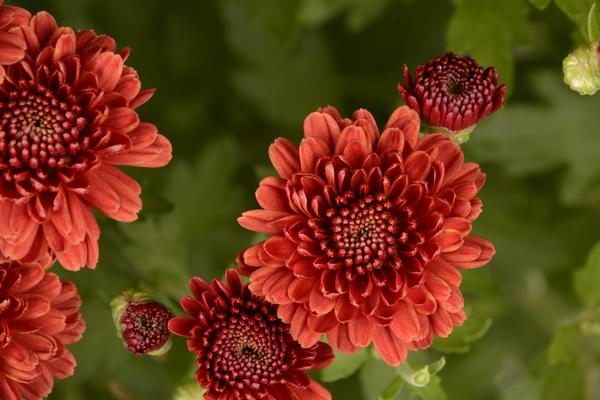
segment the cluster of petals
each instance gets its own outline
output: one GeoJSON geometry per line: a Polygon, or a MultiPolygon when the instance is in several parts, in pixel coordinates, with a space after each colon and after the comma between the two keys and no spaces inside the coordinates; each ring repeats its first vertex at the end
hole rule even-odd
{"type": "Polygon", "coordinates": [[[230,269],[226,272],[225,283],[217,279],[210,283],[198,277],[190,279],[190,286],[193,296],[184,297],[180,304],[188,315],[173,318],[169,323],[169,329],[175,334],[187,338],[188,348],[197,355],[197,368],[196,378],[199,384],[206,389],[204,397],[208,400],[235,400],[258,399],[287,400],[327,400],[332,398],[327,390],[308,376],[306,371],[325,367],[334,359],[331,347],[324,343],[316,342],[304,348],[290,336],[288,325],[278,319],[276,306],[252,294],[247,286],[243,284],[237,271],[230,269]]]}
{"type": "Polygon", "coordinates": [[[383,359],[390,365],[398,365],[406,358],[407,351],[428,347],[435,336],[447,337],[455,326],[465,321],[464,301],[460,291],[461,269],[481,267],[490,260],[496,250],[488,240],[471,234],[472,224],[482,210],[482,203],[477,194],[486,178],[477,164],[465,162],[461,149],[445,135],[432,133],[419,138],[420,122],[418,113],[405,106],[395,109],[381,134],[372,115],[364,109],[357,110],[350,119],[341,117],[336,109],[329,107],[310,114],[304,121],[304,136],[299,147],[287,139],[279,138],[269,148],[269,157],[279,176],[264,178],[255,195],[261,209],[245,212],[238,222],[247,229],[269,235],[267,239],[248,248],[238,258],[238,267],[250,280],[251,292],[279,306],[277,315],[291,325],[290,334],[304,346],[312,346],[326,333],[329,345],[345,353],[351,353],[372,343],[383,359]]]}
{"type": "Polygon", "coordinates": [[[161,167],[171,159],[171,145],[154,125],[140,121],[135,109],[151,97],[154,90],[142,90],[137,71],[125,65],[130,49],[117,51],[113,38],[88,30],[76,31],[67,27],[59,27],[51,14],[41,12],[33,16],[21,8],[1,6],[0,11],[0,49],[3,79],[0,85],[0,221],[0,250],[11,259],[30,263],[52,252],[65,269],[76,270],[84,266],[94,267],[98,260],[98,240],[100,231],[92,209],[96,209],[112,219],[125,222],[135,220],[141,207],[140,185],[116,166],[161,167]]]}
{"type": "Polygon", "coordinates": [[[398,84],[398,90],[405,103],[418,112],[423,120],[432,127],[442,128],[451,132],[458,132],[472,127],[482,119],[497,110],[503,105],[506,85],[498,85],[498,75],[494,67],[490,67],[484,70],[474,59],[468,56],[458,56],[450,52],[429,61],[424,65],[417,66],[414,81],[406,64],[403,68],[404,84],[398,84]]]}
{"type": "Polygon", "coordinates": [[[80,312],[81,300],[74,285],[47,271],[47,265],[18,263],[2,260],[0,264],[0,398],[4,400],[37,400],[45,397],[51,392],[54,380],[67,378],[73,374],[76,360],[65,346],[79,341],[85,328],[80,312]]]}
{"type": "Polygon", "coordinates": [[[27,24],[32,15],[24,8],[3,5],[4,0],[0,0],[0,83],[2,82],[6,73],[5,66],[15,64],[23,59],[27,45],[23,37],[13,30],[16,26],[27,24]]]}

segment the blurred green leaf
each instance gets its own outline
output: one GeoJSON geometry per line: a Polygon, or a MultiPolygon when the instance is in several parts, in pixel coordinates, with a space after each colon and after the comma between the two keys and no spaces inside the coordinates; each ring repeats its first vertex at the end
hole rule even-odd
{"type": "Polygon", "coordinates": [[[168,214],[153,217],[141,222],[121,226],[129,239],[125,252],[128,257],[147,283],[156,290],[177,297],[187,292],[187,283],[190,275],[199,274],[206,278],[212,278],[221,275],[225,268],[233,262],[238,252],[247,243],[246,239],[237,232],[242,232],[235,221],[241,207],[240,188],[234,183],[234,176],[238,167],[236,163],[238,151],[234,142],[229,137],[223,137],[210,145],[200,154],[194,164],[180,162],[171,167],[171,173],[167,184],[164,188],[164,196],[176,205],[174,211],[168,214]]]}
{"type": "Polygon", "coordinates": [[[447,353],[464,353],[469,351],[471,343],[479,339],[487,333],[492,323],[492,319],[483,317],[469,316],[463,326],[455,327],[449,338],[436,338],[434,341],[433,346],[436,350],[447,353]]]}
{"type": "Polygon", "coordinates": [[[595,42],[600,36],[600,9],[597,2],[596,2],[591,5],[588,15],[587,22],[587,37],[589,42],[595,42]]]}
{"type": "Polygon", "coordinates": [[[589,253],[584,266],[575,273],[575,291],[584,305],[589,308],[595,307],[600,305],[600,242],[598,242],[589,253]]]}
{"type": "Polygon", "coordinates": [[[376,399],[385,391],[389,384],[397,379],[398,375],[394,369],[383,362],[381,359],[369,358],[360,370],[358,374],[361,386],[362,394],[364,399],[376,399]]]}
{"type": "Polygon", "coordinates": [[[591,8],[596,0],[555,0],[556,5],[573,21],[584,38],[588,38],[588,16],[591,8]]]}
{"type": "Polygon", "coordinates": [[[567,363],[571,361],[576,356],[581,336],[581,331],[578,325],[574,324],[567,324],[558,328],[552,341],[548,349],[548,360],[550,364],[567,363]]]}
{"type": "Polygon", "coordinates": [[[315,34],[306,35],[294,48],[286,48],[271,38],[262,28],[251,21],[237,1],[228,0],[223,2],[227,23],[229,28],[228,37],[232,48],[241,62],[241,66],[233,75],[234,82],[242,97],[257,105],[262,113],[269,119],[277,123],[300,130],[303,117],[319,106],[336,102],[335,88],[336,78],[331,61],[331,55],[324,42],[315,34]]]}
{"type": "Polygon", "coordinates": [[[441,385],[441,379],[435,375],[431,380],[426,386],[420,387],[410,386],[409,393],[413,396],[421,400],[446,400],[447,396],[444,390],[441,385]]]}
{"type": "Polygon", "coordinates": [[[351,354],[343,354],[336,351],[335,354],[335,358],[334,362],[322,370],[320,375],[323,382],[331,382],[346,378],[354,373],[366,362],[369,357],[369,351],[367,347],[351,354]]]}
{"type": "Polygon", "coordinates": [[[540,398],[546,400],[580,400],[584,398],[583,393],[585,382],[584,372],[580,365],[576,363],[561,363],[549,369],[544,376],[540,398]]]}
{"type": "Polygon", "coordinates": [[[471,55],[481,64],[485,66],[494,66],[498,71],[501,82],[506,82],[512,91],[514,61],[511,49],[513,45],[528,43],[533,35],[527,16],[529,8],[526,0],[453,0],[455,11],[448,25],[447,38],[448,49],[458,53],[471,55]]]}
{"type": "Polygon", "coordinates": [[[560,76],[550,72],[538,71],[531,79],[535,92],[545,100],[540,104],[524,103],[510,105],[478,126],[472,141],[476,141],[476,148],[479,159],[498,162],[510,173],[516,175],[529,175],[560,167],[565,168],[561,181],[560,198],[567,204],[593,203],[600,198],[600,166],[597,149],[600,148],[600,138],[595,127],[600,125],[600,115],[597,111],[600,104],[600,97],[582,97],[571,91],[563,84],[560,76]]]}
{"type": "Polygon", "coordinates": [[[396,377],[384,390],[379,396],[377,400],[394,400],[400,393],[403,387],[404,383],[404,379],[401,377],[396,377]]]}
{"type": "Polygon", "coordinates": [[[382,13],[392,1],[390,0],[372,0],[368,1],[358,0],[330,0],[326,1],[320,0],[304,0],[299,12],[299,19],[308,25],[318,25],[326,22],[343,12],[347,12],[346,23],[348,28],[353,31],[358,31],[364,28],[382,13]]]}
{"type": "Polygon", "coordinates": [[[539,10],[543,10],[548,7],[549,3],[550,5],[551,0],[529,0],[531,4],[538,8],[539,10]]]}

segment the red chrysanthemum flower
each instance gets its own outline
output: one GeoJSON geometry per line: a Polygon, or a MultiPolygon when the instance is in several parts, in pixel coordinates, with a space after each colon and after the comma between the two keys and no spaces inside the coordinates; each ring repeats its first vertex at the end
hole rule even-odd
{"type": "Polygon", "coordinates": [[[57,26],[51,14],[40,12],[25,24],[11,28],[10,33],[20,36],[27,46],[22,60],[6,67],[6,76],[0,87],[0,220],[5,221],[0,228],[0,250],[12,259],[29,262],[51,249],[65,268],[76,270],[85,265],[93,268],[97,262],[99,229],[91,207],[118,221],[134,221],[141,206],[139,184],[115,166],[161,167],[171,159],[171,146],[167,139],[158,133],[155,126],[140,121],[134,109],[152,97],[153,90],[141,90],[137,72],[124,64],[130,50],[115,52],[116,45],[113,39],[87,30],[75,32],[70,28],[57,26]]]}
{"type": "Polygon", "coordinates": [[[77,342],[81,337],[85,328],[80,312],[81,301],[75,286],[71,282],[61,281],[56,275],[49,273],[42,266],[7,262],[2,262],[0,266],[0,398],[4,400],[36,400],[46,397],[51,391],[54,379],[63,379],[72,375],[76,364],[75,359],[65,346],[77,342]]]}
{"type": "Polygon", "coordinates": [[[493,66],[484,70],[473,58],[467,56],[461,57],[452,53],[448,53],[417,67],[414,82],[413,82],[408,68],[405,64],[403,70],[405,84],[398,84],[398,90],[406,104],[418,112],[423,120],[432,127],[440,127],[452,132],[457,132],[471,127],[488,115],[496,111],[502,106],[506,89],[505,85],[498,86],[498,76],[493,66]]]}
{"type": "Polygon", "coordinates": [[[27,44],[22,36],[12,30],[16,27],[23,24],[27,24],[32,15],[29,12],[19,7],[3,6],[4,1],[0,0],[0,83],[2,83],[6,72],[4,67],[18,62],[22,60],[24,56],[27,44]]]}
{"type": "Polygon", "coordinates": [[[241,281],[237,271],[230,269],[226,273],[226,285],[217,279],[209,283],[198,277],[191,278],[190,287],[194,297],[184,297],[180,304],[190,317],[176,317],[169,322],[169,329],[175,334],[188,338],[188,348],[197,354],[198,369],[196,375],[197,382],[206,389],[205,398],[211,400],[271,399],[276,400],[318,400],[331,399],[329,392],[307,375],[305,371],[322,368],[333,360],[332,350],[326,343],[316,342],[307,348],[302,348],[299,343],[293,340],[289,332],[290,327],[278,318],[275,306],[253,295],[241,281]]]}
{"type": "Polygon", "coordinates": [[[419,119],[417,113],[405,106],[393,112],[381,136],[371,114],[365,110],[355,111],[353,120],[342,119],[334,107],[312,113],[304,121],[304,137],[299,148],[285,138],[278,138],[269,150],[271,160],[280,177],[267,177],[260,184],[255,196],[263,209],[245,212],[238,222],[246,229],[271,235],[268,239],[245,250],[238,259],[239,269],[250,278],[250,290],[279,306],[278,315],[291,325],[292,335],[304,346],[310,346],[326,333],[329,344],[347,354],[372,343],[388,364],[397,365],[405,359],[407,349],[429,347],[434,334],[445,337],[464,320],[463,299],[458,287],[462,278],[459,269],[478,267],[488,262],[494,253],[494,247],[487,240],[471,235],[471,224],[481,212],[482,202],[475,196],[484,183],[484,175],[476,163],[464,163],[462,150],[445,135],[431,134],[418,139],[419,119]]]}

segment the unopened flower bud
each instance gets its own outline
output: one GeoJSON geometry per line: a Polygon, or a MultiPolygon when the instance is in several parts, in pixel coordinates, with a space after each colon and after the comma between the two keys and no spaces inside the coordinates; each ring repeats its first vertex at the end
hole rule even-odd
{"type": "Polygon", "coordinates": [[[138,356],[145,354],[156,356],[166,353],[170,349],[171,343],[168,328],[168,322],[174,315],[164,306],[156,302],[144,291],[127,290],[111,301],[113,319],[117,328],[117,335],[122,339],[125,346],[128,350],[138,356]]]}
{"type": "Polygon", "coordinates": [[[598,42],[588,45],[579,47],[568,55],[563,61],[564,82],[573,90],[582,95],[594,95],[600,88],[600,43],[598,42]]]}
{"type": "Polygon", "coordinates": [[[418,112],[423,121],[432,129],[428,131],[447,133],[452,139],[459,143],[463,143],[467,141],[471,132],[477,123],[490,114],[496,111],[503,105],[506,86],[498,84],[498,75],[493,67],[485,69],[478,64],[473,58],[466,56],[458,56],[452,53],[448,53],[429,61],[425,65],[417,66],[414,81],[408,68],[405,64],[403,72],[405,82],[398,85],[399,93],[407,105],[418,112]]]}

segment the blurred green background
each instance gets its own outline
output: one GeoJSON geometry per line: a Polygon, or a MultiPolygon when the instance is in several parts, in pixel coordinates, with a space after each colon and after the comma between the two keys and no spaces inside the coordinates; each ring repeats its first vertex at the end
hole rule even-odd
{"type": "Polygon", "coordinates": [[[194,360],[179,337],[168,356],[157,359],[129,355],[114,334],[108,303],[118,292],[131,287],[148,287],[157,298],[176,309],[176,299],[186,293],[188,276],[199,275],[208,278],[219,277],[241,249],[258,239],[239,227],[234,219],[244,210],[256,207],[253,196],[258,180],[270,172],[266,149],[276,136],[299,140],[304,116],[319,106],[334,104],[347,115],[360,106],[370,109],[382,126],[390,112],[401,103],[395,89],[404,63],[413,68],[449,49],[474,56],[484,65],[495,65],[510,91],[506,107],[479,125],[466,147],[467,159],[481,163],[489,178],[481,194],[486,210],[475,225],[476,232],[494,241],[498,254],[489,266],[465,273],[463,287],[470,317],[468,324],[430,350],[411,356],[409,370],[396,371],[363,353],[342,360],[322,375],[336,399],[375,400],[391,382],[402,383],[397,378],[445,355],[446,365],[424,388],[404,383],[398,394],[388,387],[388,398],[433,400],[538,399],[600,399],[600,316],[600,246],[588,256],[600,234],[600,96],[580,98],[562,83],[561,60],[573,47],[584,42],[593,0],[178,0],[167,2],[156,0],[31,0],[10,2],[34,11],[49,10],[62,25],[92,29],[115,37],[120,45],[134,48],[128,63],[139,70],[144,86],[159,88],[155,98],[141,108],[141,117],[156,124],[174,145],[174,161],[162,170],[129,171],[143,184],[144,210],[139,221],[125,226],[102,219],[101,260],[97,270],[72,273],[53,270],[77,283],[84,301],[83,312],[89,329],[81,342],[73,347],[79,365],[75,377],[57,383],[51,399],[69,400],[90,399],[172,399],[177,387],[193,380],[194,360]]]}

